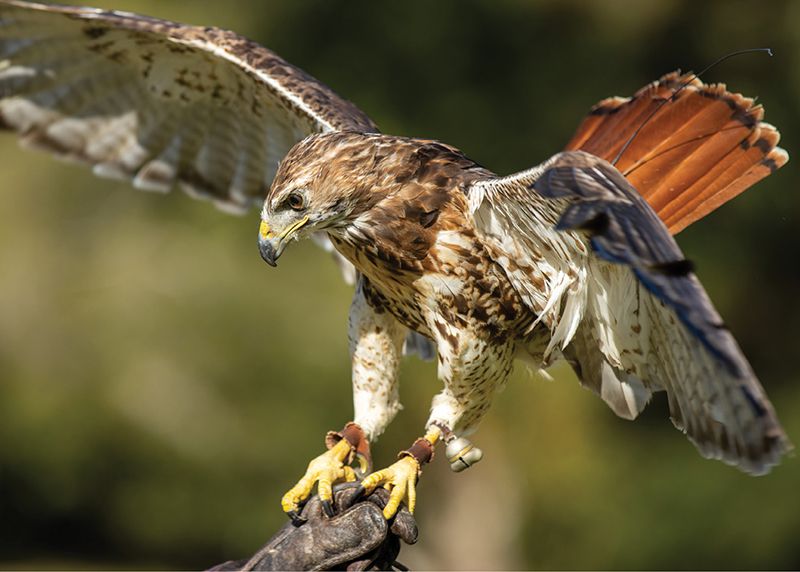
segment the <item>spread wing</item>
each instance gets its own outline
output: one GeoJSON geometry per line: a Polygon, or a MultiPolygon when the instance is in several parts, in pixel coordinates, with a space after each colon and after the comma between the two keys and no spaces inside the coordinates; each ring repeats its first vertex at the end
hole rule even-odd
{"type": "Polygon", "coordinates": [[[598,392],[618,415],[632,419],[641,411],[653,391],[667,391],[673,424],[687,433],[705,457],[718,458],[757,475],[766,471],[791,447],[760,384],[665,225],[621,173],[604,160],[584,152],[564,152],[537,168],[509,177],[481,181],[468,189],[476,228],[527,303],[553,334],[550,351],[560,350],[571,361],[583,383],[598,392]],[[550,267],[539,277],[525,268],[550,267]],[[529,293],[540,291],[541,301],[529,293]],[[558,253],[548,259],[543,252],[558,253]],[[554,265],[550,260],[564,257],[554,265]]]}
{"type": "MultiPolygon", "coordinates": [[[[207,199],[226,212],[242,213],[263,201],[282,158],[295,144],[310,134],[334,130],[379,131],[367,115],[323,84],[265,48],[234,33],[216,28],[190,26],[124,12],[41,4],[16,0],[0,0],[0,128],[17,132],[23,145],[46,150],[59,158],[89,164],[96,176],[129,179],[137,189],[166,192],[177,186],[195,198],[207,199]]],[[[333,248],[325,232],[315,234],[315,241],[332,254],[349,284],[355,281],[355,268],[333,248]]],[[[430,340],[409,335],[408,348],[429,360],[433,352],[430,340]]]]}
{"type": "Polygon", "coordinates": [[[131,179],[138,189],[167,191],[178,185],[193,196],[209,199],[225,210],[242,211],[263,199],[281,159],[296,142],[315,132],[350,129],[373,132],[377,129],[365,114],[313,78],[266,49],[231,32],[213,28],[194,27],[122,12],[4,0],[0,2],[0,127],[18,132],[23,144],[43,148],[60,157],[90,164],[97,175],[131,179]]]}

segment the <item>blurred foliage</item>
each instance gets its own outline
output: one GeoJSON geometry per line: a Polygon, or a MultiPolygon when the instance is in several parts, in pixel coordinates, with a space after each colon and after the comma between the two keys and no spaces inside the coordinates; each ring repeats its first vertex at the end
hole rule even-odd
{"type": "MultiPolygon", "coordinates": [[[[231,218],[177,194],[165,197],[131,192],[125,184],[94,180],[86,171],[18,150],[10,136],[0,138],[0,161],[5,179],[0,192],[0,561],[2,567],[197,568],[252,552],[283,520],[277,500],[321,448],[323,434],[351,418],[346,318],[350,293],[325,255],[308,243],[291,248],[275,272],[260,261],[255,245],[257,214],[231,218]]],[[[501,174],[532,166],[560,149],[588,108],[606,95],[625,95],[674,68],[698,69],[730,50],[767,45],[777,54],[740,56],[709,72],[706,81],[726,81],[735,90],[760,97],[791,154],[800,135],[800,3],[668,0],[367,2],[229,0],[212,4],[169,0],[104,0],[97,5],[238,30],[277,51],[364,108],[387,133],[431,137],[450,142],[501,174]]],[[[427,468],[418,493],[422,542],[404,553],[408,565],[427,568],[754,569],[800,568],[800,461],[790,457],[768,477],[753,479],[719,463],[704,461],[668,421],[665,401],[658,398],[635,424],[620,420],[561,367],[556,384],[533,379],[520,368],[475,437],[487,459],[466,473],[453,476],[441,461],[427,468]]],[[[800,177],[793,163],[681,235],[679,240],[766,386],[791,437],[800,438],[800,388],[792,361],[798,354],[800,177]]],[[[421,431],[431,396],[439,389],[433,366],[410,359],[403,369],[402,397],[406,406],[375,450],[377,464],[387,463],[421,431]]]]}

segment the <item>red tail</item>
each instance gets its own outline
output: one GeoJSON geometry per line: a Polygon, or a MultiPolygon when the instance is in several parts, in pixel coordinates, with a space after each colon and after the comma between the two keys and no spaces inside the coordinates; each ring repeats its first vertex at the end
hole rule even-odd
{"type": "Polygon", "coordinates": [[[616,166],[646,199],[674,235],[733,198],[786,163],[789,155],[777,145],[780,135],[774,127],[762,121],[765,111],[750,98],[728,92],[724,84],[706,85],[691,75],[673,72],[639,90],[632,98],[611,97],[596,104],[566,147],[567,150],[584,150],[612,162],[635,131],[650,118],[619,159],[616,166]],[[653,112],[686,82],[686,86],[650,117],[653,112]]]}

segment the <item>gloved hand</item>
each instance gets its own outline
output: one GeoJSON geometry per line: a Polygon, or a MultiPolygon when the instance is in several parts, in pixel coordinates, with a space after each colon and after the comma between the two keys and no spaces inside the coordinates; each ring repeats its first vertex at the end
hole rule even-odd
{"type": "Polygon", "coordinates": [[[418,534],[415,518],[402,506],[394,519],[388,522],[383,517],[382,510],[390,496],[382,487],[365,498],[359,499],[353,504],[359,483],[345,483],[334,487],[334,505],[337,511],[336,516],[330,518],[324,515],[319,498],[315,495],[307,502],[300,515],[308,521],[299,527],[288,522],[252,558],[236,561],[229,561],[211,568],[212,571],[251,570],[325,570],[329,569],[366,570],[391,570],[399,553],[401,539],[407,544],[415,544],[418,534]]]}

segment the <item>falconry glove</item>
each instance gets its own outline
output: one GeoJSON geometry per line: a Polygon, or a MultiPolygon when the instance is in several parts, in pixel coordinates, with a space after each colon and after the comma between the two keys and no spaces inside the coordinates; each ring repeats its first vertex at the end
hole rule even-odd
{"type": "Polygon", "coordinates": [[[415,544],[418,532],[414,517],[402,506],[393,521],[387,523],[382,511],[390,495],[382,488],[352,504],[358,494],[358,483],[346,483],[334,487],[334,506],[340,511],[333,517],[325,516],[319,497],[314,495],[303,508],[301,516],[308,521],[297,527],[289,521],[260,549],[249,559],[225,562],[209,569],[213,571],[246,570],[321,570],[336,569],[359,570],[390,570],[396,566],[405,569],[395,562],[400,550],[400,539],[407,544],[415,544]]]}

